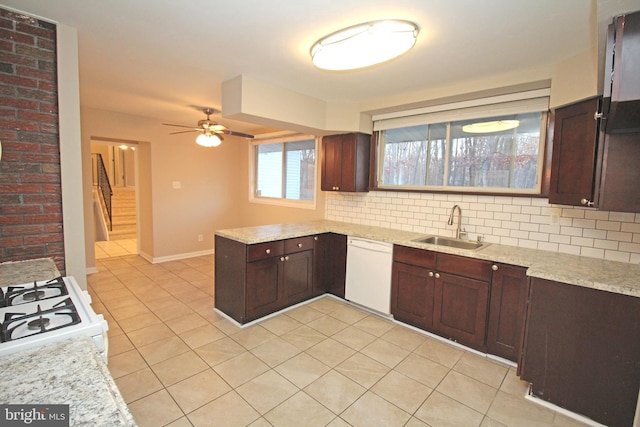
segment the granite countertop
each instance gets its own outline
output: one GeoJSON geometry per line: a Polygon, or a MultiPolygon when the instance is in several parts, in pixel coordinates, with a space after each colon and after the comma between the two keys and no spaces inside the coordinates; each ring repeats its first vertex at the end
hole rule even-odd
{"type": "Polygon", "coordinates": [[[60,273],[52,259],[46,258],[36,259],[23,261],[0,263],[0,287],[23,284],[35,281],[49,280],[60,276],[60,273]]]}
{"type": "Polygon", "coordinates": [[[90,338],[86,337],[78,337],[0,357],[0,371],[4,372],[0,394],[0,402],[4,404],[69,404],[70,426],[82,425],[108,427],[136,425],[107,367],[90,338]]]}
{"type": "Polygon", "coordinates": [[[216,235],[249,244],[329,232],[381,241],[401,245],[520,266],[527,267],[527,276],[540,278],[637,297],[640,297],[640,265],[531,249],[489,243],[477,250],[466,250],[415,242],[414,240],[426,234],[378,227],[324,220],[229,229],[216,231],[216,235]]]}

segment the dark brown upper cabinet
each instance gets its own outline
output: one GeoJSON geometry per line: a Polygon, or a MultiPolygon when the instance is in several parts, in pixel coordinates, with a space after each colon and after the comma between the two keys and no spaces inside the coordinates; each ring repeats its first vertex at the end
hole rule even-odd
{"type": "Polygon", "coordinates": [[[604,100],[604,113],[606,120],[604,125],[606,133],[640,132],[640,11],[623,15],[617,16],[609,27],[605,63],[604,100]]]}
{"type": "Polygon", "coordinates": [[[593,206],[594,201],[598,133],[599,127],[594,115],[600,111],[601,102],[600,98],[593,98],[556,109],[553,142],[553,148],[549,194],[549,202],[556,204],[593,206]]]}
{"type": "Polygon", "coordinates": [[[605,133],[599,124],[600,98],[592,98],[556,110],[549,194],[549,202],[555,204],[594,207],[602,210],[622,212],[640,212],[640,188],[637,184],[640,180],[640,132],[605,133]]]}
{"type": "Polygon", "coordinates": [[[362,192],[367,192],[369,185],[370,151],[370,135],[358,133],[326,136],[322,138],[323,154],[321,189],[325,191],[362,192]]]}

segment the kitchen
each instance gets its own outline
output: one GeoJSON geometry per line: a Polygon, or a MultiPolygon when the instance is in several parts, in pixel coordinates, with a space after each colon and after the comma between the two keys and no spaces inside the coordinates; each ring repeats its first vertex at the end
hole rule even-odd
{"type": "MultiPolygon", "coordinates": [[[[227,194],[229,200],[242,199],[238,205],[245,206],[248,173],[244,170],[234,171],[232,159],[244,165],[246,157],[246,148],[225,143],[216,153],[199,151],[193,143],[176,144],[165,135],[166,130],[157,126],[157,121],[139,118],[133,119],[125,114],[118,114],[83,106],[81,125],[95,135],[141,141],[142,150],[149,140],[163,140],[163,151],[146,147],[148,156],[153,160],[153,179],[149,184],[153,197],[149,202],[148,211],[153,213],[153,222],[147,221],[140,234],[141,253],[156,262],[174,260],[178,255],[201,252],[211,247],[211,241],[202,244],[186,243],[169,232],[181,218],[192,218],[195,214],[191,208],[162,209],[162,205],[173,206],[186,197],[188,201],[195,193],[205,200],[208,192],[227,194]],[[174,165],[171,160],[191,155],[200,156],[226,176],[237,176],[233,189],[223,188],[224,180],[210,179],[212,186],[202,184],[201,180],[212,175],[211,168],[199,163],[192,165],[174,165]],[[183,183],[183,191],[170,191],[171,182],[180,179],[183,183]],[[233,156],[222,161],[217,153],[233,156]],[[190,168],[199,178],[189,179],[190,168]],[[165,175],[157,170],[172,172],[165,175]]],[[[323,209],[301,214],[295,210],[264,206],[239,211],[236,219],[222,218],[221,209],[213,200],[204,202],[202,209],[207,211],[207,235],[212,239],[212,231],[236,226],[293,221],[323,218],[342,221],[359,221],[364,224],[386,226],[393,228],[412,228],[426,233],[441,234],[454,231],[445,224],[449,208],[459,200],[452,196],[418,195],[388,192],[376,192],[368,195],[334,194],[321,194],[318,199],[324,199],[328,207],[326,217],[323,209]],[[406,206],[417,206],[432,210],[436,217],[406,219],[400,203],[406,206]],[[384,210],[387,221],[380,221],[377,210],[383,205],[388,205],[384,210]],[[391,216],[385,213],[391,209],[391,216]],[[254,212],[260,212],[259,218],[254,212]]],[[[502,236],[499,230],[482,230],[483,235],[501,236],[500,243],[541,248],[636,263],[637,253],[633,246],[633,231],[636,221],[633,214],[594,211],[578,208],[561,207],[559,212],[551,212],[543,199],[484,196],[462,196],[463,210],[470,215],[475,203],[485,203],[492,206],[492,211],[518,215],[538,215],[542,217],[557,217],[561,228],[542,244],[530,235],[526,237],[502,236]],[[591,232],[597,235],[597,222],[606,227],[617,227],[620,239],[615,241],[615,249],[607,238],[600,239],[605,247],[599,247],[577,238],[578,228],[582,234],[591,232]]],[[[190,224],[179,235],[197,235],[202,229],[190,229],[190,224]]],[[[87,266],[92,267],[91,245],[87,244],[87,266]]],[[[523,216],[515,218],[527,224],[532,217],[523,216]]],[[[465,224],[471,234],[478,232],[469,224],[465,224]]],[[[202,222],[192,221],[202,228],[202,222]]],[[[483,215],[479,209],[475,216],[483,215]]]]}

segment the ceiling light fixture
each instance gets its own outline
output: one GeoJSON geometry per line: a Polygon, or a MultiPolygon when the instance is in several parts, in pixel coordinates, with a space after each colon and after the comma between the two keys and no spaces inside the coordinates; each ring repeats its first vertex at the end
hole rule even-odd
{"type": "Polygon", "coordinates": [[[416,24],[408,21],[398,20],[381,20],[361,24],[346,28],[331,34],[317,41],[312,47],[310,52],[314,65],[322,69],[334,71],[351,70],[370,66],[390,60],[408,51],[414,46],[419,30],[416,24]]]}
{"type": "Polygon", "coordinates": [[[462,128],[463,131],[469,133],[489,133],[502,131],[506,130],[513,129],[519,126],[519,120],[499,120],[497,121],[492,121],[482,122],[465,125],[462,128]]]}
{"type": "Polygon", "coordinates": [[[222,138],[214,133],[206,132],[199,135],[196,139],[196,143],[204,147],[216,147],[220,145],[222,141],[222,138]]]}

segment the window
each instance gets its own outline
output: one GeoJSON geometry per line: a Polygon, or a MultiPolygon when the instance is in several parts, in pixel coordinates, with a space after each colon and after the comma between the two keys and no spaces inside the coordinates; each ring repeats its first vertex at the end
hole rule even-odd
{"type": "Polygon", "coordinates": [[[316,140],[312,136],[305,139],[284,141],[255,142],[252,147],[253,173],[253,182],[252,201],[267,202],[278,204],[300,204],[304,203],[313,205],[315,201],[316,151],[316,140]]]}
{"type": "Polygon", "coordinates": [[[540,108],[549,105],[541,100],[492,105],[492,115],[482,116],[482,107],[433,113],[421,116],[397,116],[386,122],[376,122],[378,141],[378,188],[442,191],[540,194],[546,123],[546,113],[540,108]],[[510,124],[510,128],[499,130],[489,126],[498,122],[504,125],[510,124]],[[523,113],[511,113],[515,109],[523,109],[523,113]],[[494,111],[509,112],[498,116],[494,111]],[[442,120],[448,117],[458,120],[442,120]]]}

